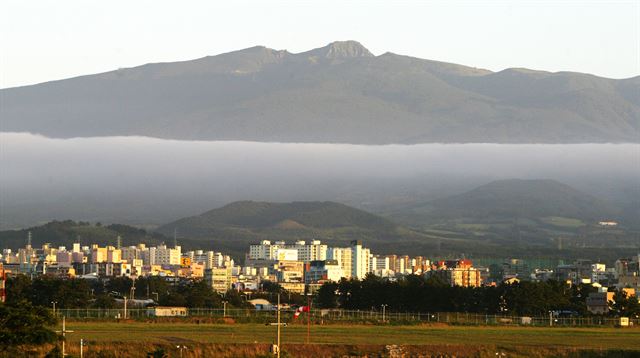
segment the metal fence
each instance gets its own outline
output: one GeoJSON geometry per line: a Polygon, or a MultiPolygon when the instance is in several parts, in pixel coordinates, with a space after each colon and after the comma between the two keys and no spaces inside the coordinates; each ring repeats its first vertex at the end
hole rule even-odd
{"type": "MultiPolygon", "coordinates": [[[[303,313],[302,319],[306,321],[305,315],[310,314],[310,319],[316,323],[365,322],[396,324],[440,323],[458,325],[510,325],[558,327],[618,326],[620,322],[620,318],[602,317],[595,316],[589,317],[560,317],[550,316],[540,317],[497,315],[492,315],[458,312],[440,312],[428,313],[406,312],[392,312],[328,309],[312,309],[310,313],[303,313]]],[[[274,310],[231,309],[189,308],[187,312],[187,317],[196,318],[230,318],[243,321],[261,322],[273,319],[276,314],[274,310]]],[[[85,309],[57,309],[55,314],[60,317],[64,316],[73,319],[120,319],[125,318],[125,313],[122,308],[114,309],[100,309],[89,308],[85,309]]],[[[156,318],[153,309],[139,308],[134,308],[126,310],[126,318],[133,319],[151,319],[156,318]]],[[[293,318],[294,310],[284,308],[281,312],[282,319],[286,321],[293,318]]],[[[630,319],[630,324],[636,326],[640,325],[640,319],[630,319]]]]}

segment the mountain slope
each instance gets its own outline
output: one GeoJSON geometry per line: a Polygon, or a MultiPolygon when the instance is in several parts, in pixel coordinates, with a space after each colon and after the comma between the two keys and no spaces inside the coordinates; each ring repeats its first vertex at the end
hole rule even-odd
{"type": "Polygon", "coordinates": [[[534,219],[546,217],[562,217],[593,221],[613,218],[619,214],[618,210],[607,203],[564,184],[553,180],[530,180],[510,179],[496,181],[489,183],[467,192],[407,208],[395,214],[399,217],[404,216],[422,220],[465,219],[495,220],[513,218],[527,218],[534,219]]]}
{"type": "Polygon", "coordinates": [[[175,228],[182,236],[195,237],[207,237],[216,231],[226,229],[244,230],[253,232],[268,231],[276,232],[293,230],[306,232],[311,235],[315,232],[330,230],[355,230],[384,233],[394,232],[397,228],[396,224],[378,216],[342,204],[331,202],[304,202],[278,203],[243,201],[232,203],[220,208],[211,210],[200,215],[181,219],[162,226],[156,230],[162,233],[173,233],[175,228]]]}
{"type": "Polygon", "coordinates": [[[124,135],[140,135],[177,139],[363,143],[368,144],[446,142],[558,143],[595,142],[638,142],[640,138],[640,105],[637,98],[640,88],[639,79],[614,80],[576,73],[551,73],[511,68],[497,73],[470,67],[414,58],[388,53],[376,57],[356,41],[334,42],[318,49],[296,54],[259,47],[189,61],[153,64],[36,85],[0,90],[0,130],[5,131],[28,131],[56,137],[124,135]]]}
{"type": "Polygon", "coordinates": [[[178,220],[159,227],[157,231],[171,236],[176,230],[180,241],[201,242],[200,246],[209,246],[221,251],[231,253],[237,257],[243,257],[249,246],[262,240],[283,240],[288,241],[318,239],[330,245],[339,246],[348,246],[351,240],[363,240],[366,246],[381,252],[410,252],[418,247],[425,252],[438,249],[453,250],[470,243],[463,239],[448,240],[422,234],[400,226],[384,218],[336,202],[302,202],[278,203],[243,201],[232,203],[199,215],[178,220]]]}

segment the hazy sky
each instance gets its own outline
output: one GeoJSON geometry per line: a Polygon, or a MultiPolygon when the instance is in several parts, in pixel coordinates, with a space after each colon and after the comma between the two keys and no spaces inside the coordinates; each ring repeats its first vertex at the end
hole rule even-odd
{"type": "Polygon", "coordinates": [[[592,73],[605,77],[620,78],[640,75],[640,1],[467,1],[333,1],[177,1],[1,0],[0,9],[0,88],[11,87],[155,62],[191,59],[258,45],[298,52],[325,45],[333,40],[357,39],[377,55],[386,51],[498,70],[510,67],[524,67],[554,71],[567,70],[592,73]]]}

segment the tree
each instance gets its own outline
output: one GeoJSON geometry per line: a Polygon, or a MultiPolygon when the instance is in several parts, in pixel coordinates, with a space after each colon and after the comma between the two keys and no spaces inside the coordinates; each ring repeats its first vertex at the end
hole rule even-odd
{"type": "Polygon", "coordinates": [[[168,356],[164,349],[160,348],[156,348],[154,351],[150,352],[147,353],[147,357],[150,358],[167,358],[168,356]]]}
{"type": "Polygon", "coordinates": [[[32,285],[32,281],[29,276],[21,274],[14,277],[7,278],[6,285],[7,299],[7,303],[16,303],[25,300],[31,301],[33,294],[32,285]]]}
{"type": "Polygon", "coordinates": [[[638,302],[638,298],[632,295],[627,295],[627,293],[621,290],[616,292],[613,299],[614,301],[611,308],[611,314],[617,317],[629,317],[636,318],[640,317],[640,303],[638,302]]]}
{"type": "Polygon", "coordinates": [[[198,307],[217,308],[222,307],[222,300],[219,294],[218,294],[204,281],[200,280],[192,283],[184,289],[183,293],[186,297],[188,307],[193,307],[200,308],[198,307]]]}
{"type": "Polygon", "coordinates": [[[238,291],[234,290],[235,289],[231,289],[226,292],[225,297],[225,298],[231,306],[239,308],[243,308],[251,306],[250,304],[245,301],[238,291]]]}
{"type": "Polygon", "coordinates": [[[338,308],[338,303],[336,295],[336,292],[338,288],[338,284],[334,282],[328,282],[323,284],[318,291],[317,301],[318,305],[322,308],[338,308]]]}
{"type": "Polygon", "coordinates": [[[266,280],[268,281],[264,281],[261,283],[261,287],[262,291],[266,292],[275,293],[284,293],[284,290],[278,283],[270,281],[266,280]]]}
{"type": "Polygon", "coordinates": [[[55,345],[53,349],[46,354],[44,358],[64,358],[62,352],[62,351],[58,345],[55,345]]]}
{"type": "Polygon", "coordinates": [[[101,294],[97,296],[93,304],[94,308],[103,308],[108,309],[117,307],[115,299],[111,296],[107,294],[101,294]]]}
{"type": "Polygon", "coordinates": [[[58,336],[49,327],[55,325],[56,320],[47,308],[38,306],[33,306],[29,301],[21,301],[14,304],[0,304],[0,351],[7,352],[15,352],[17,355],[29,346],[47,344],[57,342],[58,336]]]}

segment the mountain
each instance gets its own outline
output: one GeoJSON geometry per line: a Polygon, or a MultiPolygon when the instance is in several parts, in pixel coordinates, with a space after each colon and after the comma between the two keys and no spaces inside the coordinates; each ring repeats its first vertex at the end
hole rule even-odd
{"type": "Polygon", "coordinates": [[[499,72],[387,53],[375,56],[357,41],[343,41],[309,51],[295,54],[258,46],[234,52],[188,61],[152,64],[35,85],[0,90],[0,131],[27,131],[52,137],[121,136],[139,135],[173,139],[352,143],[367,144],[451,142],[541,143],[640,142],[640,77],[623,80],[608,79],[586,74],[567,72],[553,73],[523,69],[509,69],[499,72]]]}
{"type": "Polygon", "coordinates": [[[279,203],[244,201],[239,201],[206,212],[200,215],[181,219],[157,228],[158,232],[170,234],[177,230],[181,235],[189,237],[209,237],[218,231],[226,229],[257,233],[264,232],[278,232],[285,235],[290,231],[297,235],[302,233],[307,235],[311,238],[321,232],[329,230],[354,231],[377,233],[388,233],[396,231],[397,225],[386,219],[345,205],[333,202],[303,202],[279,203]]]}
{"type": "Polygon", "coordinates": [[[387,252],[393,252],[394,248],[407,253],[417,245],[433,252],[437,242],[432,238],[402,227],[385,218],[335,202],[301,202],[279,203],[248,201],[241,201],[232,203],[196,216],[184,218],[161,226],[156,231],[168,236],[177,233],[180,242],[184,239],[206,243],[216,250],[233,253],[236,257],[243,257],[249,245],[264,240],[284,240],[289,241],[319,239],[328,244],[347,247],[351,240],[363,240],[367,246],[387,252]]]}
{"type": "Polygon", "coordinates": [[[510,179],[491,182],[464,193],[439,199],[405,208],[394,215],[421,221],[428,220],[436,221],[441,220],[472,219],[485,221],[520,218],[536,219],[554,217],[573,218],[592,222],[607,219],[616,219],[620,215],[620,211],[608,203],[573,188],[565,184],[552,180],[531,180],[510,179]]]}

